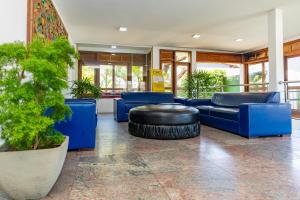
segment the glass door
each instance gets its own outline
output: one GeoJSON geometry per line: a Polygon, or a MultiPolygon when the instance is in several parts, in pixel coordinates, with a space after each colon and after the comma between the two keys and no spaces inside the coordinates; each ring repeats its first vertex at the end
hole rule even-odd
{"type": "MultiPolygon", "coordinates": [[[[293,57],[287,58],[287,80],[290,81],[299,81],[300,79],[300,56],[296,56],[298,57],[293,57]]],[[[290,103],[294,112],[295,113],[299,115],[300,113],[300,83],[290,83],[288,89],[288,97],[290,101],[290,103]]]]}
{"type": "Polygon", "coordinates": [[[144,66],[132,66],[132,91],[145,91],[145,81],[143,80],[144,78],[144,66]]]}
{"type": "Polygon", "coordinates": [[[162,69],[164,81],[165,92],[173,92],[173,64],[170,62],[162,62],[162,69]]]}
{"type": "Polygon", "coordinates": [[[184,82],[188,76],[189,70],[189,65],[187,64],[176,64],[176,96],[179,97],[185,97],[185,92],[183,87],[184,83],[184,82]]]}
{"type": "Polygon", "coordinates": [[[248,69],[249,84],[260,84],[258,85],[253,85],[249,87],[249,91],[256,92],[263,91],[267,91],[267,85],[261,85],[269,82],[269,63],[267,62],[263,62],[261,63],[249,64],[248,69]]]}
{"type": "Polygon", "coordinates": [[[104,91],[104,93],[112,93],[113,91],[113,65],[100,65],[100,86],[102,91],[104,91]]]}
{"type": "Polygon", "coordinates": [[[114,65],[114,92],[118,94],[122,92],[127,91],[127,66],[125,65],[114,65]]]}

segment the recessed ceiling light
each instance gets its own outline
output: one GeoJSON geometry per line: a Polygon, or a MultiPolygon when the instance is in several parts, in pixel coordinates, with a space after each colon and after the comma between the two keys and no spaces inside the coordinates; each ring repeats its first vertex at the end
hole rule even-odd
{"type": "Polygon", "coordinates": [[[198,39],[202,36],[199,34],[194,34],[192,37],[195,39],[198,39]]]}
{"type": "Polygon", "coordinates": [[[242,42],[244,40],[240,38],[237,39],[235,39],[235,42],[242,42]]]}
{"type": "Polygon", "coordinates": [[[119,27],[119,31],[124,32],[125,32],[129,29],[126,27],[119,27]]]}
{"type": "Polygon", "coordinates": [[[116,49],[118,47],[116,45],[112,45],[111,48],[116,49]]]}

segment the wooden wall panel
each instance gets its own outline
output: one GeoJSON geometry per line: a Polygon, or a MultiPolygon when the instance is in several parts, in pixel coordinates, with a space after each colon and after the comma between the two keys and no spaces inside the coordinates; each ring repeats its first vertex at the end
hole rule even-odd
{"type": "Polygon", "coordinates": [[[102,62],[111,62],[111,54],[109,53],[97,53],[97,60],[99,63],[102,62]]]}
{"type": "Polygon", "coordinates": [[[300,40],[294,40],[296,41],[292,41],[284,44],[284,55],[288,57],[297,56],[299,56],[300,54],[300,40]]]}
{"type": "Polygon", "coordinates": [[[174,59],[174,51],[164,50],[160,50],[160,60],[163,61],[173,61],[174,59]]]}
{"type": "Polygon", "coordinates": [[[243,62],[241,54],[234,54],[224,53],[206,52],[197,52],[196,61],[199,62],[206,62],[231,63],[241,63],[243,62]]]}
{"type": "Polygon", "coordinates": [[[244,63],[250,64],[253,63],[260,62],[264,62],[268,61],[268,49],[262,49],[260,50],[259,50],[252,52],[247,53],[243,55],[243,59],[244,63]]]}
{"type": "Polygon", "coordinates": [[[110,63],[119,64],[129,65],[133,64],[140,65],[146,65],[146,54],[133,54],[115,53],[99,52],[95,52],[81,51],[80,54],[81,62],[85,65],[97,65],[110,63]]]}
{"type": "MultiPolygon", "coordinates": [[[[113,55],[111,54],[109,54],[105,57],[107,57],[106,61],[111,62],[122,62],[122,55],[121,54],[117,54],[113,55]]],[[[100,61],[102,61],[101,59],[100,61]]]]}
{"type": "Polygon", "coordinates": [[[132,54],[133,65],[141,65],[139,66],[144,65],[146,64],[146,55],[142,54],[134,54],[133,56],[132,54]]]}
{"type": "MultiPolygon", "coordinates": [[[[247,63],[265,62],[268,61],[268,49],[266,48],[264,49],[263,49],[247,53],[243,55],[244,57],[244,62],[247,63]]],[[[300,40],[296,40],[285,43],[284,44],[283,48],[284,54],[284,56],[287,57],[300,56],[300,40]]]]}
{"type": "Polygon", "coordinates": [[[121,62],[123,62],[130,63],[132,58],[131,59],[131,54],[122,54],[121,58],[121,62]]]}
{"type": "Polygon", "coordinates": [[[93,52],[80,52],[80,59],[83,65],[97,65],[99,64],[97,60],[97,53],[93,52]]]}

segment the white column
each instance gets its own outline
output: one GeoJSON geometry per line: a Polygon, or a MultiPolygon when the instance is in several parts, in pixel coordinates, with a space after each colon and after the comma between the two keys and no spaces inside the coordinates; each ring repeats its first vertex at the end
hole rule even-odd
{"type": "MultiPolygon", "coordinates": [[[[244,83],[245,77],[244,78],[245,75],[245,65],[241,64],[240,65],[240,84],[244,84],[245,82],[244,83]]],[[[244,92],[245,91],[244,88],[246,87],[242,86],[240,88],[240,92],[244,92]]]]}
{"type": "Polygon", "coordinates": [[[269,70],[270,80],[269,91],[274,91],[283,92],[284,88],[282,84],[279,84],[279,82],[284,80],[284,67],[283,46],[283,29],[282,10],[277,8],[269,12],[268,17],[268,36],[269,56],[269,60],[270,72],[269,70]]]}
{"type": "Polygon", "coordinates": [[[159,69],[160,67],[160,48],[156,46],[153,46],[152,53],[152,65],[154,69],[159,69]]]}
{"type": "Polygon", "coordinates": [[[197,56],[197,50],[192,50],[192,56],[191,54],[192,60],[191,59],[192,72],[194,72],[197,68],[197,58],[196,60],[197,56]]]}

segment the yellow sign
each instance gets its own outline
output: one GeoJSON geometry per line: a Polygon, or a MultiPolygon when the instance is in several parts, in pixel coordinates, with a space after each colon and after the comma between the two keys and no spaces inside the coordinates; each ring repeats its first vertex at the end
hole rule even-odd
{"type": "Polygon", "coordinates": [[[164,89],[164,81],[163,74],[162,70],[158,69],[152,69],[151,72],[151,78],[152,82],[151,80],[152,86],[152,92],[162,92],[166,91],[164,89]]]}

